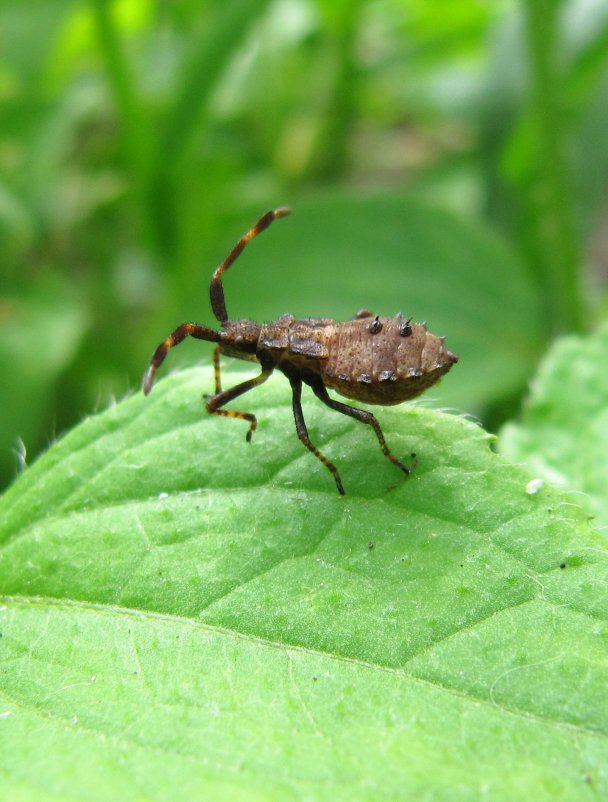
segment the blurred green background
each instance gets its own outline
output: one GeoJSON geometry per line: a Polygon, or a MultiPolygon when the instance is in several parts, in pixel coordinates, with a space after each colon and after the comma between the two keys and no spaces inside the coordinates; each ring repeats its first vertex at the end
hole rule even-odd
{"type": "MultiPolygon", "coordinates": [[[[265,320],[286,312],[347,318],[363,305],[385,315],[401,310],[443,335],[462,360],[429,402],[478,414],[491,429],[513,414],[540,357],[557,334],[590,328],[605,314],[608,249],[608,3],[603,1],[355,0],[162,0],[24,0],[0,3],[1,62],[0,189],[0,487],[54,438],[87,414],[136,389],[153,348],[178,323],[191,319],[214,325],[208,301],[209,275],[234,242],[267,208],[287,204],[295,210],[252,244],[224,281],[229,315],[265,320]]],[[[170,367],[211,357],[211,346],[191,341],[170,355],[170,367]]]]}

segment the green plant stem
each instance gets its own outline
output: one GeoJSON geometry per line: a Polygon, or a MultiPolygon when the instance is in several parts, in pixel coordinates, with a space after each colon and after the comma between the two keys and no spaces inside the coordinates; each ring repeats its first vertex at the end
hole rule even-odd
{"type": "Polygon", "coordinates": [[[122,132],[124,154],[130,170],[135,204],[142,237],[153,253],[158,253],[160,246],[154,215],[150,202],[151,131],[141,111],[132,78],[120,44],[112,14],[112,4],[104,0],[92,0],[92,11],[100,50],[105,63],[110,86],[119,115],[122,132]]]}
{"type": "Polygon", "coordinates": [[[331,50],[330,57],[334,65],[329,68],[334,73],[322,113],[324,118],[317,152],[312,155],[316,164],[311,164],[313,174],[324,180],[334,180],[343,177],[348,169],[349,157],[349,141],[353,120],[356,116],[356,111],[360,74],[358,62],[355,56],[356,42],[360,28],[362,11],[365,4],[359,0],[351,0],[347,3],[338,3],[325,10],[329,19],[326,23],[328,38],[326,44],[331,50]]]}
{"type": "Polygon", "coordinates": [[[528,42],[530,77],[536,138],[536,190],[532,202],[536,212],[536,234],[548,321],[554,331],[582,331],[584,318],[582,295],[580,284],[579,255],[568,200],[570,196],[564,160],[563,123],[559,108],[559,78],[555,66],[555,46],[559,5],[555,0],[529,0],[525,5],[528,42]]]}
{"type": "Polygon", "coordinates": [[[174,162],[183,161],[190,155],[193,143],[200,149],[201,127],[205,133],[205,120],[210,96],[216,88],[220,77],[253,24],[265,11],[270,1],[251,3],[246,0],[234,0],[225,4],[212,5],[197,32],[197,37],[185,56],[178,86],[173,103],[168,112],[166,122],[161,135],[162,153],[171,154],[174,162]]]}

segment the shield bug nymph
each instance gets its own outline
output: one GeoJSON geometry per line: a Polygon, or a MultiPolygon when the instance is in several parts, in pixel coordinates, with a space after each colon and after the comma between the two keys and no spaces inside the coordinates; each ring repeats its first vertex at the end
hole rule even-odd
{"type": "Polygon", "coordinates": [[[255,414],[224,409],[226,404],[266,381],[276,368],[290,381],[296,430],[300,441],[332,472],[339,494],[345,493],[338,469],[313,444],[308,433],[301,405],[302,384],[307,384],[324,404],[373,428],[384,455],[407,476],[410,470],[389,450],[377,419],[372,413],[330,398],[328,388],[349,399],[370,404],[391,405],[416,397],[438,381],[459,360],[456,355],[445,349],[444,338],[429,333],[425,324],[414,323],[400,313],[393,317],[382,317],[362,308],[351,321],[341,322],[326,318],[296,318],[288,313],[269,323],[260,324],[249,320],[230,320],[226,310],[222,277],[250,241],[276,219],[289,215],[290,209],[280,208],[268,212],[241,238],[213,273],[210,286],[211,308],[220,325],[219,331],[194,322],[182,323],[156,348],[143,380],[144,394],[151,392],[157,370],[170,349],[189,336],[216,343],[214,354],[215,392],[205,403],[209,413],[246,420],[249,424],[246,438],[249,442],[257,425],[255,414]],[[260,363],[260,374],[227,390],[221,389],[219,354],[260,363]]]}

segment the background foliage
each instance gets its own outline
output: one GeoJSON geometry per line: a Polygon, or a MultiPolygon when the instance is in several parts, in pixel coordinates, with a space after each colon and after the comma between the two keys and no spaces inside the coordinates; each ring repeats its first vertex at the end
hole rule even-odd
{"type": "MultiPolygon", "coordinates": [[[[0,797],[11,799],[166,799],[207,796],[219,799],[596,799],[607,794],[606,419],[606,362],[608,8],[603,0],[504,0],[492,3],[415,0],[136,1],[35,0],[0,3],[2,125],[0,131],[0,374],[3,378],[0,438],[0,522],[0,797]],[[326,470],[293,435],[288,389],[277,375],[247,399],[261,425],[249,447],[242,428],[202,414],[200,394],[213,386],[209,365],[163,378],[149,399],[135,391],[153,346],[182,319],[211,323],[207,296],[210,271],[263,210],[280,204],[295,210],[253,244],[225,280],[230,315],[266,320],[285,312],[348,318],[361,306],[424,320],[462,357],[455,370],[421,404],[378,411],[389,441],[397,454],[419,453],[417,470],[393,491],[394,471],[369,431],[305,399],[305,414],[317,443],[339,467],[349,495],[340,499],[326,470]],[[475,414],[499,440],[464,418],[427,409],[430,404],[475,414]],[[65,429],[72,429],[13,482],[16,470],[65,429]]],[[[188,341],[171,355],[170,366],[209,360],[210,346],[188,341]]],[[[229,367],[226,386],[245,376],[229,367]]]]}
{"type": "MultiPolygon", "coordinates": [[[[206,291],[210,271],[236,238],[269,206],[290,204],[296,213],[255,244],[228,282],[229,312],[269,319],[284,311],[344,317],[366,304],[390,314],[394,303],[447,336],[463,362],[441,389],[440,402],[480,414],[493,429],[508,414],[549,341],[557,332],[586,329],[605,308],[605,189],[608,161],[605,140],[608,81],[608,10],[601,0],[523,3],[432,2],[428,0],[227,2],[39,1],[0,5],[4,57],[0,69],[3,115],[0,133],[0,223],[2,235],[0,330],[3,412],[0,422],[0,469],[3,483],[10,481],[18,464],[88,412],[136,387],[153,345],[183,319],[211,320],[206,291]]],[[[200,344],[174,357],[188,362],[209,355],[200,344]]]]}

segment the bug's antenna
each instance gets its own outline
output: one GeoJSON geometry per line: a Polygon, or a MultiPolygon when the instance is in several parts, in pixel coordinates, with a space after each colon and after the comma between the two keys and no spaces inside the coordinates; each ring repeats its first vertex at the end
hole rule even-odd
{"type": "Polygon", "coordinates": [[[205,326],[191,322],[182,324],[176,329],[159,345],[154,353],[143,379],[143,390],[145,395],[149,394],[153,386],[157,370],[164,360],[169,350],[182,342],[188,336],[212,342],[220,342],[220,333],[205,326]]]}
{"type": "Polygon", "coordinates": [[[264,230],[276,219],[289,215],[292,211],[286,207],[282,207],[275,210],[271,210],[264,214],[257,222],[236,244],[222,263],[216,269],[213,274],[210,286],[210,299],[213,312],[218,321],[223,324],[228,321],[221,276],[233,263],[244,249],[248,242],[264,230]]]}

